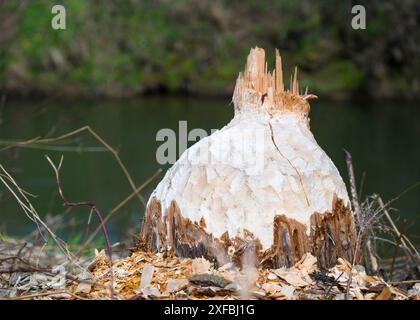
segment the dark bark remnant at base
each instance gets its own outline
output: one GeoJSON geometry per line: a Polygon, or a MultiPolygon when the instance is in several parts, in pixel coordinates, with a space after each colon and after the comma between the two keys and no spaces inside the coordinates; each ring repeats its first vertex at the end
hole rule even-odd
{"type": "Polygon", "coordinates": [[[177,205],[174,200],[163,216],[160,202],[154,197],[148,205],[139,243],[139,248],[146,250],[173,250],[175,254],[181,257],[202,257],[221,265],[232,261],[240,267],[244,263],[250,263],[249,259],[257,265],[273,268],[284,266],[290,267],[300,260],[305,253],[310,252],[317,258],[319,267],[327,268],[333,266],[340,257],[352,262],[356,245],[355,229],[351,209],[345,206],[342,200],[334,197],[332,212],[320,213],[314,213],[310,220],[310,235],[308,236],[304,225],[293,219],[288,218],[284,215],[275,216],[273,223],[273,233],[274,239],[272,247],[263,251],[260,241],[249,231],[244,230],[242,237],[237,237],[230,238],[227,232],[217,239],[206,231],[206,222],[203,218],[198,222],[193,222],[187,218],[183,218],[177,205]]]}
{"type": "MultiPolygon", "coordinates": [[[[335,265],[337,259],[341,257],[350,262],[353,262],[356,246],[356,235],[354,221],[351,211],[348,207],[345,207],[342,201],[334,197],[333,204],[333,209],[331,213],[316,213],[311,216],[311,247],[313,255],[317,257],[319,265],[329,267],[335,265]]],[[[354,261],[359,262],[360,258],[360,254],[355,253],[359,256],[354,261]]]]}
{"type": "Polygon", "coordinates": [[[296,263],[305,253],[310,251],[309,248],[308,238],[305,230],[305,226],[293,219],[288,218],[284,215],[279,215],[274,218],[274,225],[273,229],[274,233],[274,237],[273,246],[264,253],[260,263],[269,268],[276,268],[282,266],[290,267],[296,263]]]}

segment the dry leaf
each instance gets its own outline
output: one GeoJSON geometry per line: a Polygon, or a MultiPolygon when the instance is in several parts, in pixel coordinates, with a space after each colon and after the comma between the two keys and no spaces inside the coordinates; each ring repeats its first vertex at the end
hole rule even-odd
{"type": "Polygon", "coordinates": [[[262,298],[266,297],[266,293],[264,291],[256,290],[258,291],[253,291],[251,292],[254,297],[258,298],[262,298]]]}
{"type": "Polygon", "coordinates": [[[148,286],[144,288],[140,291],[144,294],[145,297],[158,297],[162,294],[160,294],[160,290],[156,287],[152,287],[148,286]]]}
{"type": "Polygon", "coordinates": [[[169,279],[167,283],[165,293],[174,293],[184,289],[187,288],[187,287],[189,283],[187,279],[169,279]]]}
{"type": "Polygon", "coordinates": [[[262,286],[262,288],[267,294],[272,295],[276,293],[281,291],[282,287],[277,284],[273,283],[264,283],[262,286]]]}
{"type": "Polygon", "coordinates": [[[292,286],[286,285],[281,287],[280,293],[286,297],[286,299],[292,299],[294,294],[295,288],[292,286]]]}
{"type": "Polygon", "coordinates": [[[313,254],[307,253],[302,257],[301,261],[295,266],[299,269],[308,272],[312,272],[316,267],[317,258],[312,255],[313,254]]]}
{"type": "Polygon", "coordinates": [[[372,283],[381,282],[381,279],[377,277],[366,275],[365,277],[365,281],[368,283],[372,283]]]}
{"type": "Polygon", "coordinates": [[[373,300],[376,295],[376,293],[367,293],[365,296],[365,300],[373,300]]]}
{"type": "Polygon", "coordinates": [[[302,279],[302,277],[294,271],[286,271],[286,270],[282,268],[280,269],[274,270],[274,273],[286,281],[291,285],[295,287],[303,287],[308,285],[308,283],[302,279]]]}
{"type": "Polygon", "coordinates": [[[385,287],[381,292],[376,298],[376,300],[390,300],[390,299],[392,295],[391,291],[389,287],[385,287]]]}

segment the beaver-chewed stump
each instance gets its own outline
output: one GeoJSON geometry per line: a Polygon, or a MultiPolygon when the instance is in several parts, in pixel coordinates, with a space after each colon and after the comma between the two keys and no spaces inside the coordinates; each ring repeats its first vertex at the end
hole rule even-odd
{"type": "Polygon", "coordinates": [[[280,54],[276,50],[276,67],[272,72],[267,71],[264,49],[251,49],[244,72],[239,74],[233,97],[235,115],[232,121],[222,129],[199,141],[181,155],[180,159],[170,168],[149,199],[141,232],[140,245],[143,249],[156,250],[172,250],[181,257],[204,257],[221,265],[231,261],[239,265],[250,263],[271,267],[292,266],[308,251],[317,256],[319,267],[331,267],[340,257],[353,262],[356,244],[354,221],[345,185],[337,169],[327,155],[318,145],[309,129],[309,99],[317,97],[306,92],[300,92],[296,68],[288,90],[284,88],[280,54]]]}

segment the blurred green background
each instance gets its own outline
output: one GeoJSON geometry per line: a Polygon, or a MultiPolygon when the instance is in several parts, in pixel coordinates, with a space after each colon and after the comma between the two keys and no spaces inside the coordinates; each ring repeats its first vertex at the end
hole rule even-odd
{"type": "Polygon", "coordinates": [[[1,1],[0,14],[0,83],[4,91],[15,94],[51,94],[63,96],[93,96],[130,97],[151,92],[175,92],[214,95],[230,95],[238,72],[242,68],[250,47],[257,45],[268,50],[269,59],[273,59],[274,48],[279,48],[285,62],[286,75],[296,65],[300,67],[302,83],[322,97],[417,98],[420,92],[419,72],[420,68],[420,2],[416,0],[366,0],[354,1],[306,0],[252,1],[206,0],[196,1],[142,0],[115,0],[111,1],[89,0],[75,0],[57,1],[45,0],[19,1],[1,1]],[[55,4],[64,4],[67,11],[67,30],[54,32],[51,27],[51,7],[55,4]],[[354,4],[364,4],[367,14],[366,30],[352,30],[351,25],[351,9],[354,4]]]}

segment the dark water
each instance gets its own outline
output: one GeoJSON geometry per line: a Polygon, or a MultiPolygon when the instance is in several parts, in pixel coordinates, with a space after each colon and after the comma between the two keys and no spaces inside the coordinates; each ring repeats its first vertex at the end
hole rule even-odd
{"type": "MultiPolygon", "coordinates": [[[[150,98],[133,101],[94,102],[90,101],[57,102],[53,101],[32,101],[7,102],[0,110],[0,140],[24,140],[41,135],[58,136],[88,124],[107,141],[119,150],[122,159],[138,186],[160,167],[155,158],[155,152],[160,143],[155,138],[157,131],[162,128],[171,128],[178,132],[178,120],[188,120],[188,129],[198,128],[209,129],[222,127],[233,117],[233,111],[228,100],[173,98],[150,98]]],[[[420,118],[420,108],[414,103],[334,103],[318,101],[312,104],[311,119],[311,128],[319,144],[333,160],[347,182],[347,176],[344,160],[343,147],[352,153],[358,182],[365,171],[364,194],[379,193],[386,202],[420,180],[420,151],[419,147],[420,129],[418,122],[420,118]]],[[[112,155],[106,152],[74,152],[58,150],[43,150],[27,148],[0,153],[0,160],[25,190],[38,196],[31,202],[42,216],[59,214],[64,210],[55,191],[55,184],[52,171],[44,156],[46,154],[56,161],[64,153],[64,163],[62,171],[62,182],[65,195],[72,200],[92,200],[105,213],[131,193],[131,188],[112,155]]],[[[34,225],[24,214],[4,188],[0,185],[0,230],[10,235],[22,235],[34,230],[34,225]]],[[[134,198],[110,220],[109,227],[113,241],[130,234],[138,234],[144,209],[138,199],[134,198]]],[[[420,187],[402,196],[393,206],[399,210],[399,224],[407,219],[406,231],[418,244],[420,231],[420,187]]],[[[89,209],[75,209],[60,227],[60,234],[66,238],[75,238],[86,232],[89,209]]],[[[85,133],[74,139],[55,143],[56,148],[100,146],[97,141],[85,133]]],[[[159,179],[157,179],[143,193],[146,199],[159,179]]]]}

